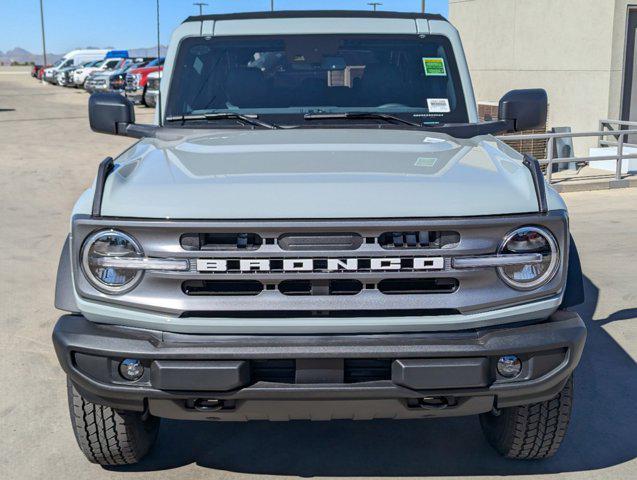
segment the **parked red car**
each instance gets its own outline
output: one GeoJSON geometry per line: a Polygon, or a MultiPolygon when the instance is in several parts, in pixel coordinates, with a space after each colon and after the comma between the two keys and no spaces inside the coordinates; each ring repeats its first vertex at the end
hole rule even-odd
{"type": "Polygon", "coordinates": [[[33,77],[41,80],[45,68],[48,68],[52,65],[45,65],[47,66],[41,65],[35,65],[35,64],[32,66],[31,75],[33,77]]]}
{"type": "Polygon", "coordinates": [[[138,104],[143,104],[147,106],[144,98],[146,91],[147,83],[149,74],[154,72],[163,70],[164,58],[159,58],[142,67],[135,69],[127,73],[126,77],[125,94],[127,98],[138,104]]]}

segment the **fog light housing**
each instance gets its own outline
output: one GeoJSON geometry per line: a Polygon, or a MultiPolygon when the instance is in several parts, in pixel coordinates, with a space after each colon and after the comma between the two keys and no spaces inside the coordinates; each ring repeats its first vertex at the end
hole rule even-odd
{"type": "Polygon", "coordinates": [[[122,377],[126,380],[131,381],[137,381],[143,376],[144,372],[144,368],[139,360],[133,359],[124,359],[119,366],[119,372],[122,377]]]}
{"type": "Polygon", "coordinates": [[[513,355],[507,355],[499,357],[497,364],[497,370],[500,375],[506,378],[511,379],[517,377],[521,373],[522,367],[522,362],[517,356],[513,355]]]}

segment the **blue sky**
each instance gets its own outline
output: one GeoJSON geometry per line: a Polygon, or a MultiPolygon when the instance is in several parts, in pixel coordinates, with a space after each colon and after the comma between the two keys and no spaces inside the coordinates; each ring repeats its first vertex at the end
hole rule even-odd
{"type": "MultiPolygon", "coordinates": [[[[124,48],[150,47],[155,43],[155,0],[121,0],[117,1],[101,0],[44,0],[47,47],[47,52],[62,53],[75,48],[88,46],[124,48]]],[[[41,52],[39,0],[1,0],[0,5],[0,51],[6,51],[16,47],[22,47],[34,53],[41,52]]],[[[265,10],[270,8],[270,0],[160,0],[161,16],[161,43],[167,43],[171,32],[184,18],[199,11],[192,4],[196,1],[204,1],[210,5],[204,9],[206,13],[218,13],[265,10]]],[[[372,0],[275,0],[276,10],[293,9],[370,9],[366,4],[372,0]]],[[[375,0],[384,3],[380,9],[402,11],[420,11],[422,0],[375,0]]],[[[448,0],[426,0],[427,12],[447,14],[448,0]]]]}

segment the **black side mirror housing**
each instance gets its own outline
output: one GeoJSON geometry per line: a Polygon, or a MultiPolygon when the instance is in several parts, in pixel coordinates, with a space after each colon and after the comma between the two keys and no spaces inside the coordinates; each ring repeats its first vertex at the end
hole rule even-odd
{"type": "Polygon", "coordinates": [[[498,112],[499,119],[507,122],[509,127],[508,132],[517,132],[535,129],[546,125],[548,106],[548,97],[545,89],[523,89],[511,91],[504,95],[499,103],[498,112]]]}
{"type": "Polygon", "coordinates": [[[89,121],[91,129],[95,132],[116,135],[127,135],[126,128],[135,123],[135,117],[134,104],[122,95],[115,93],[93,93],[89,99],[89,121]]]}

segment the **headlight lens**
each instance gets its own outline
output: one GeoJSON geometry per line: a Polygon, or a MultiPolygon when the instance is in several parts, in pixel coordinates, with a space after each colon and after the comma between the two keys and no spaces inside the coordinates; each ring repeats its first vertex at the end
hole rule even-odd
{"type": "Polygon", "coordinates": [[[542,228],[529,226],[517,229],[506,236],[499,250],[499,254],[503,255],[510,254],[542,254],[542,261],[537,263],[499,267],[498,271],[502,279],[511,287],[522,290],[536,289],[550,281],[555,275],[559,268],[559,253],[556,241],[550,232],[542,228]]]}
{"type": "Polygon", "coordinates": [[[142,249],[134,238],[122,232],[114,230],[96,232],[85,241],[82,251],[82,265],[84,273],[89,282],[99,290],[111,294],[120,294],[130,290],[136,286],[143,274],[142,270],[113,267],[104,265],[104,260],[111,258],[124,258],[128,259],[143,258],[142,249]]]}

